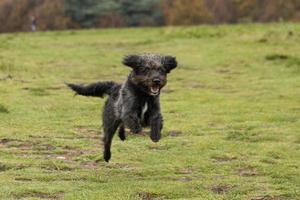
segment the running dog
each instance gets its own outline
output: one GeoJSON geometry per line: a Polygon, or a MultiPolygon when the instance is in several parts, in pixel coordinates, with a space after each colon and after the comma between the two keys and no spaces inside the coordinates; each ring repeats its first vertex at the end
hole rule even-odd
{"type": "Polygon", "coordinates": [[[129,128],[132,133],[137,134],[141,132],[143,127],[150,127],[150,137],[153,142],[158,142],[161,137],[161,130],[163,126],[163,120],[160,108],[160,102],[159,98],[161,89],[167,84],[167,75],[172,70],[177,67],[176,57],[153,54],[144,54],[142,55],[132,55],[126,56],[123,60],[123,64],[131,68],[132,69],[127,79],[122,85],[111,81],[94,83],[86,86],[74,84],[66,84],[79,95],[87,96],[102,97],[106,94],[110,97],[106,101],[102,117],[103,121],[104,137],[103,136],[104,147],[104,151],[103,155],[106,162],[110,162],[111,154],[110,150],[113,137],[118,128],[118,133],[121,140],[126,140],[125,128],[129,128]]]}

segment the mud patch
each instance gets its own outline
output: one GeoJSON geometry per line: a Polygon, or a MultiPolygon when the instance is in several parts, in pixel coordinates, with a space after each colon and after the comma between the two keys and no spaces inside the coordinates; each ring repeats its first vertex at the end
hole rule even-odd
{"type": "Polygon", "coordinates": [[[49,151],[54,150],[57,148],[50,144],[40,144],[38,145],[33,148],[34,150],[43,151],[49,151]]]}
{"type": "Polygon", "coordinates": [[[190,87],[194,89],[196,89],[203,88],[201,89],[206,88],[208,87],[204,84],[194,83],[193,83],[189,85],[191,86],[190,87]]]}
{"type": "Polygon", "coordinates": [[[266,55],[265,58],[267,61],[278,62],[282,62],[287,68],[292,67],[296,67],[295,69],[299,70],[300,63],[300,59],[299,57],[295,57],[282,54],[269,54],[271,55],[266,55]]]}
{"type": "Polygon", "coordinates": [[[237,186],[227,185],[214,185],[216,186],[212,186],[210,189],[213,193],[220,194],[224,194],[229,192],[234,188],[237,186]]]}
{"type": "Polygon", "coordinates": [[[5,164],[1,163],[0,164],[0,172],[6,171],[11,169],[11,167],[5,164]]]}
{"type": "Polygon", "coordinates": [[[160,151],[164,150],[168,150],[171,148],[167,145],[163,145],[151,144],[146,146],[148,147],[147,148],[151,150],[159,150],[160,151]]]}
{"type": "Polygon", "coordinates": [[[1,104],[0,105],[0,113],[7,113],[5,114],[9,113],[9,111],[6,107],[1,104]]]}
{"type": "Polygon", "coordinates": [[[17,177],[16,179],[15,177],[15,181],[28,182],[32,181],[32,179],[28,178],[21,177],[17,177]]]}
{"type": "Polygon", "coordinates": [[[19,140],[15,140],[7,139],[9,140],[4,139],[5,143],[4,143],[7,148],[17,148],[21,150],[30,150],[34,147],[33,146],[38,144],[38,142],[27,141],[19,140]]]}
{"type": "Polygon", "coordinates": [[[48,96],[51,94],[44,88],[32,88],[26,87],[21,89],[29,91],[29,93],[35,96],[48,96]]]}
{"type": "Polygon", "coordinates": [[[274,196],[273,197],[268,195],[266,196],[260,196],[252,198],[250,199],[253,200],[286,200],[286,199],[282,197],[274,196]]]}
{"type": "Polygon", "coordinates": [[[52,87],[47,87],[46,90],[60,90],[64,88],[63,86],[50,86],[52,87]]]}
{"type": "Polygon", "coordinates": [[[272,159],[266,158],[267,159],[262,159],[261,162],[268,164],[274,165],[272,164],[277,164],[277,161],[276,161],[272,159]]]}
{"type": "Polygon", "coordinates": [[[62,160],[72,160],[76,157],[83,155],[85,152],[83,150],[77,149],[71,149],[73,150],[69,150],[62,152],[63,153],[59,155],[55,158],[57,159],[62,160]]]}
{"type": "Polygon", "coordinates": [[[81,165],[82,168],[89,169],[98,169],[100,167],[100,163],[97,159],[96,161],[91,161],[85,162],[82,164],[81,165]]]}
{"type": "Polygon", "coordinates": [[[111,163],[111,164],[107,166],[107,168],[114,169],[120,169],[128,171],[136,171],[137,169],[137,168],[133,166],[126,163],[111,163]]]}
{"type": "Polygon", "coordinates": [[[76,137],[79,138],[96,139],[100,139],[100,131],[99,129],[95,129],[85,126],[76,126],[74,129],[74,130],[76,133],[76,137]]]}
{"type": "Polygon", "coordinates": [[[184,182],[191,182],[193,179],[191,177],[183,176],[185,177],[180,177],[172,179],[175,181],[184,182]]]}
{"type": "Polygon", "coordinates": [[[241,176],[247,177],[256,176],[260,175],[258,171],[253,167],[244,167],[246,168],[241,168],[237,170],[237,174],[241,176]]]}
{"type": "Polygon", "coordinates": [[[231,72],[229,69],[219,69],[215,71],[218,73],[221,74],[227,74],[231,72]]]}
{"type": "Polygon", "coordinates": [[[169,132],[168,135],[172,137],[177,137],[183,134],[182,133],[182,132],[177,130],[173,130],[169,132]]]}
{"type": "Polygon", "coordinates": [[[0,140],[0,145],[3,146],[4,146],[8,148],[17,148],[21,150],[28,150],[32,149],[33,145],[37,144],[37,143],[29,141],[27,141],[19,140],[17,139],[4,138],[0,140]]]}
{"type": "Polygon", "coordinates": [[[0,144],[4,145],[10,142],[15,141],[21,141],[19,140],[12,139],[6,138],[4,138],[0,140],[0,144]]]}
{"type": "Polygon", "coordinates": [[[14,78],[10,75],[6,75],[8,76],[0,77],[0,81],[12,80],[10,79],[14,78]]]}
{"type": "Polygon", "coordinates": [[[64,195],[64,193],[63,192],[53,193],[46,193],[42,192],[30,191],[31,192],[26,192],[15,195],[14,195],[17,199],[28,198],[35,198],[46,199],[55,200],[62,199],[64,195]]]}
{"type": "Polygon", "coordinates": [[[212,156],[213,161],[217,163],[225,163],[230,162],[238,159],[236,158],[238,157],[233,156],[229,156],[223,155],[225,156],[212,156]]]}
{"type": "Polygon", "coordinates": [[[176,170],[175,174],[191,174],[196,170],[192,167],[187,167],[185,168],[181,168],[176,170]]]}
{"type": "Polygon", "coordinates": [[[277,60],[285,60],[289,59],[289,56],[281,54],[269,54],[271,55],[267,55],[265,58],[265,59],[270,61],[277,60]]]}
{"type": "Polygon", "coordinates": [[[166,94],[170,93],[173,93],[175,90],[167,88],[163,89],[162,90],[163,93],[168,93],[166,94]]]}
{"type": "Polygon", "coordinates": [[[278,137],[277,139],[274,135],[268,134],[265,132],[261,132],[256,130],[256,127],[234,127],[233,129],[228,131],[226,138],[226,140],[231,140],[248,142],[261,143],[261,142],[274,141],[274,142],[278,141],[278,137]]]}
{"type": "Polygon", "coordinates": [[[60,163],[52,161],[47,161],[49,162],[44,163],[39,167],[42,169],[48,170],[51,171],[73,171],[75,168],[72,166],[67,165],[69,164],[64,163],[60,163]]]}
{"type": "Polygon", "coordinates": [[[145,192],[138,192],[137,195],[136,195],[138,199],[143,200],[162,200],[166,198],[165,196],[156,194],[155,193],[145,192]]]}

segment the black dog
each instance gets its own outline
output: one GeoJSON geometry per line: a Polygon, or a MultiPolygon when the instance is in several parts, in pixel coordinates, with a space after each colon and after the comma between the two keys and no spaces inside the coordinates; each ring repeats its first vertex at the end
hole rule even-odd
{"type": "Polygon", "coordinates": [[[165,86],[167,82],[167,75],[172,69],[176,68],[177,64],[176,58],[171,56],[164,56],[152,54],[147,54],[143,55],[131,55],[124,58],[123,64],[132,68],[133,69],[129,75],[127,80],[122,85],[112,82],[99,82],[85,86],[72,84],[67,85],[78,94],[86,96],[92,96],[101,97],[105,94],[109,95],[109,99],[106,101],[103,113],[103,120],[104,136],[103,140],[104,144],[104,158],[107,163],[111,157],[111,153],[110,149],[113,136],[117,129],[119,128],[119,136],[121,140],[125,140],[125,127],[130,129],[132,133],[138,134],[142,131],[142,127],[150,126],[151,130],[150,137],[153,142],[158,142],[161,136],[161,130],[163,126],[163,121],[160,109],[159,97],[161,88],[165,86]]]}

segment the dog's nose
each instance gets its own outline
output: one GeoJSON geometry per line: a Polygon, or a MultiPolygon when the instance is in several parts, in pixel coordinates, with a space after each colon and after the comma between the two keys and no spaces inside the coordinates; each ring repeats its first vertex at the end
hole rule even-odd
{"type": "Polygon", "coordinates": [[[161,80],[157,78],[155,78],[154,80],[153,78],[153,83],[156,84],[160,84],[161,82],[161,80]]]}

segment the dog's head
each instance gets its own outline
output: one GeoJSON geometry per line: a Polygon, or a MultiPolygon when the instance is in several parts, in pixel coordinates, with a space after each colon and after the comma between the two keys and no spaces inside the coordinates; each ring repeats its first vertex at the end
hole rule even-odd
{"type": "Polygon", "coordinates": [[[165,56],[153,54],[147,54],[143,55],[131,55],[124,57],[123,64],[132,68],[133,70],[129,78],[131,82],[145,92],[150,95],[155,96],[160,94],[160,90],[166,85],[167,81],[167,75],[172,69],[176,68],[177,64],[176,58],[171,56],[165,56]]]}

